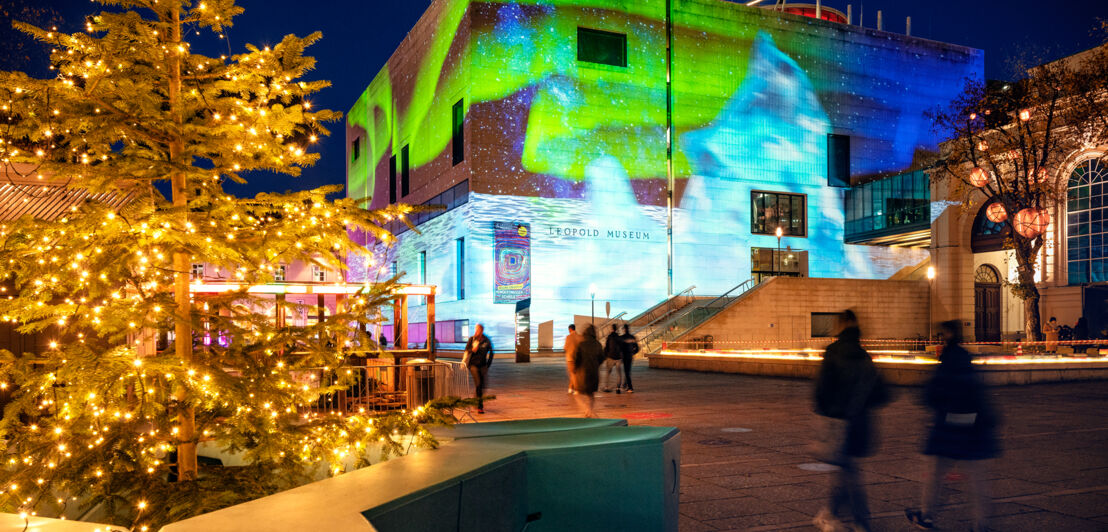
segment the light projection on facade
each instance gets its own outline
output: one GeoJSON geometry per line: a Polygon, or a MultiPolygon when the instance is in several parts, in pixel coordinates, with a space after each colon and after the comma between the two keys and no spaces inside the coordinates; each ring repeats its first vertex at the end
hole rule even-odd
{"type": "Polygon", "coordinates": [[[589,284],[599,286],[597,298],[633,315],[676,291],[695,285],[697,294],[719,294],[762,273],[750,257],[777,247],[775,236],[753,231],[751,220],[763,216],[752,198],[768,194],[804,196],[786,222],[804,229],[781,239],[782,253],[802,258],[806,276],[885,278],[926,258],[922,251],[844,245],[844,190],[829,178],[829,138],[849,139],[839,167],[858,180],[911,170],[919,154],[937,148],[938,137],[922,113],[957,95],[966,78],[981,75],[983,59],[980,51],[824,21],[776,13],[721,0],[559,0],[487,1],[439,0],[432,5],[394,57],[353,106],[347,120],[352,157],[348,169],[348,195],[388,204],[392,156],[409,146],[412,189],[400,202],[423,203],[468,178],[469,201],[401,235],[385,260],[412,274],[419,252],[427,252],[427,279],[452,294],[458,278],[466,279],[465,299],[437,303],[442,319],[483,319],[494,335],[511,338],[511,310],[501,295],[503,273],[497,220],[528,225],[532,320],[566,322],[575,314],[588,314],[589,284]],[[464,163],[452,165],[454,109],[459,104],[465,110],[464,163]],[[454,244],[464,238],[467,262],[459,265],[454,244]]]}

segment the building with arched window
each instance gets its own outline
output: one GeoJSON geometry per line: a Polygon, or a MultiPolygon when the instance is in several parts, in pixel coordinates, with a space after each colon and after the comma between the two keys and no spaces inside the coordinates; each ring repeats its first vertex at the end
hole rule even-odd
{"type": "MultiPolygon", "coordinates": [[[[1108,336],[1108,161],[1104,160],[1108,145],[1079,150],[1067,157],[1067,163],[1052,177],[1068,181],[1068,199],[1054,209],[1037,262],[1036,281],[1041,296],[1040,313],[1043,322],[1055,316],[1060,324],[1072,326],[1084,315],[1090,322],[1090,333],[1101,336],[1108,336]]],[[[1017,274],[1014,253],[1004,245],[1011,228],[1005,224],[990,221],[985,214],[991,203],[982,194],[976,194],[968,203],[932,202],[934,222],[931,229],[932,262],[939,273],[933,287],[932,319],[936,320],[963,319],[977,341],[995,341],[1021,338],[1024,326],[1024,303],[1010,291],[1017,274]]],[[[932,198],[947,198],[944,184],[932,184],[932,198]]]]}

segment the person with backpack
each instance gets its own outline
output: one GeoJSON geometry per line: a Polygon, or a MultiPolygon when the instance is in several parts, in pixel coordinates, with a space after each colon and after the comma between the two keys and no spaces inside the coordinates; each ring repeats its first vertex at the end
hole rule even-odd
{"type": "Polygon", "coordinates": [[[827,347],[817,375],[814,393],[815,411],[824,421],[825,431],[817,459],[839,467],[832,477],[828,506],[820,510],[812,523],[823,532],[837,531],[843,528],[839,516],[848,504],[852,515],[854,530],[868,532],[870,515],[861,475],[856,463],[858,458],[872,455],[875,447],[871,419],[873,409],[889,402],[889,392],[871,357],[861,346],[859,324],[854,312],[848,310],[839,315],[837,340],[827,347]]]}
{"type": "Polygon", "coordinates": [[[631,372],[633,357],[640,352],[640,346],[635,336],[631,334],[629,324],[625,323],[623,326],[623,333],[620,337],[623,343],[622,358],[622,368],[624,373],[623,386],[627,393],[634,393],[631,378],[631,372]]]}
{"type": "Polygon", "coordinates": [[[933,514],[938,503],[940,486],[950,468],[956,467],[966,476],[970,488],[974,522],[972,531],[986,531],[989,501],[986,492],[986,461],[1001,454],[996,432],[999,417],[988,399],[987,389],[972,361],[971,354],[961,345],[962,330],[960,321],[946,321],[939,326],[945,342],[938,367],[924,390],[924,401],[933,411],[933,422],[923,453],[933,458],[927,463],[920,509],[905,509],[906,518],[920,529],[933,529],[933,514]]]}
{"type": "Polygon", "coordinates": [[[607,335],[604,345],[604,353],[605,357],[604,364],[604,384],[601,389],[604,393],[608,393],[612,391],[611,383],[613,369],[615,372],[615,377],[616,383],[615,390],[618,395],[620,393],[623,386],[622,370],[621,365],[625,349],[616,324],[611,325],[611,332],[607,335]]]}

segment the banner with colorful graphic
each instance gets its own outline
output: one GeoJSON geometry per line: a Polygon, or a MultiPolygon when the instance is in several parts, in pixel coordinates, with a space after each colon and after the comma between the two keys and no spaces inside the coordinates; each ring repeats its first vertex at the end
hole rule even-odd
{"type": "Polygon", "coordinates": [[[530,225],[525,223],[494,222],[494,250],[495,272],[494,303],[513,303],[531,297],[530,225]]]}

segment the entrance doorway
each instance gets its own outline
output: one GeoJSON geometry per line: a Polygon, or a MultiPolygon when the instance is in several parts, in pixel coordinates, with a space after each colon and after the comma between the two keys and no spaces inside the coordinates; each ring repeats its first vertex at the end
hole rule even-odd
{"type": "Polygon", "coordinates": [[[978,267],[975,273],[975,341],[999,341],[1001,334],[1000,328],[1001,314],[1001,285],[999,273],[994,267],[986,264],[978,267]]]}

